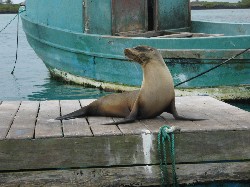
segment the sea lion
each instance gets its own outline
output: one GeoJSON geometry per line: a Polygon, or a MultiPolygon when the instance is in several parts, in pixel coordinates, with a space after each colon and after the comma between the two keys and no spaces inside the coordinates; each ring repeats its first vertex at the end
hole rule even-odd
{"type": "Polygon", "coordinates": [[[121,124],[131,122],[142,119],[153,118],[159,115],[164,112],[168,112],[172,114],[176,120],[198,120],[196,119],[186,118],[178,115],[175,105],[175,96],[173,80],[172,76],[161,55],[157,50],[151,47],[145,46],[138,46],[134,48],[128,48],[124,50],[125,56],[132,60],[139,63],[142,67],[143,71],[143,79],[141,89],[129,92],[111,94],[103,97],[80,109],[76,111],[61,117],[56,118],[57,120],[70,119],[79,117],[92,116],[103,116],[124,118],[123,120],[107,124],[121,124]]]}

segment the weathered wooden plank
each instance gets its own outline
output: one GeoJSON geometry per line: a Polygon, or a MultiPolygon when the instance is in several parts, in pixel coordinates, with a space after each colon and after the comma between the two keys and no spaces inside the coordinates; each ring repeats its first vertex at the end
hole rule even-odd
{"type": "Polygon", "coordinates": [[[247,162],[216,163],[194,164],[189,164],[177,165],[178,170],[177,168],[176,172],[178,177],[178,182],[181,184],[191,184],[200,183],[217,182],[234,181],[245,182],[249,182],[250,174],[250,162],[246,161],[247,162]]]}
{"type": "Polygon", "coordinates": [[[225,125],[223,124],[219,121],[213,118],[208,114],[212,112],[215,113],[217,112],[210,111],[210,109],[206,107],[203,106],[202,108],[200,107],[201,103],[190,102],[190,104],[188,105],[182,102],[183,103],[178,102],[178,99],[176,102],[176,107],[179,114],[180,115],[189,118],[200,119],[204,119],[206,120],[196,121],[177,121],[172,118],[174,117],[166,117],[170,115],[166,114],[167,113],[162,114],[162,117],[168,121],[173,125],[176,124],[176,126],[180,127],[182,131],[188,132],[203,131],[212,131],[221,130],[225,129],[225,125]]]}
{"type": "MultiPolygon", "coordinates": [[[[101,136],[106,135],[104,136],[113,135],[122,135],[122,133],[116,125],[101,125],[107,123],[114,122],[114,120],[110,117],[87,117],[88,121],[94,135],[95,136],[101,136]]],[[[80,100],[82,107],[87,105],[94,101],[95,100],[80,100]]]]}
{"type": "MultiPolygon", "coordinates": [[[[203,97],[203,102],[207,104],[209,108],[217,108],[218,105],[219,109],[219,115],[218,115],[217,109],[216,112],[218,120],[223,121],[228,120],[231,122],[230,124],[237,127],[238,128],[242,127],[243,128],[250,129],[250,112],[245,111],[229,104],[219,101],[213,98],[209,98],[210,101],[214,101],[208,103],[206,100],[205,102],[203,97]],[[223,118],[219,118],[218,116],[220,115],[221,116],[223,116],[223,118]]],[[[200,100],[202,99],[201,97],[200,100]]],[[[227,124],[228,126],[228,123],[227,124]]]]}
{"type": "Polygon", "coordinates": [[[224,34],[213,34],[199,33],[192,33],[192,37],[215,37],[224,36],[224,34]]]}
{"type": "MultiPolygon", "coordinates": [[[[140,135],[112,136],[82,137],[74,138],[55,138],[28,140],[23,139],[19,140],[10,140],[0,141],[0,166],[1,170],[39,169],[81,167],[100,167],[111,166],[151,164],[159,164],[157,149],[157,134],[142,134],[140,135]]],[[[250,140],[249,131],[245,130],[233,131],[209,131],[185,132],[177,133],[175,137],[176,147],[176,163],[182,163],[217,162],[227,160],[250,160],[250,140]]]]}
{"type": "Polygon", "coordinates": [[[175,120],[172,115],[168,113],[164,113],[160,116],[164,119],[160,119],[160,117],[159,117],[152,119],[142,120],[143,123],[149,128],[151,132],[156,133],[158,132],[160,127],[164,125],[166,125],[175,126],[180,128],[182,132],[188,132],[205,131],[222,130],[226,127],[223,124],[207,115],[208,112],[219,113],[213,110],[203,106],[202,101],[196,102],[195,101],[196,97],[193,97],[191,101],[188,97],[184,97],[178,98],[177,96],[176,101],[176,105],[179,115],[190,118],[201,119],[205,119],[207,120],[195,121],[187,121],[175,120]],[[158,120],[154,120],[157,119],[158,118],[158,120]]]}
{"type": "Polygon", "coordinates": [[[59,120],[55,120],[56,117],[60,116],[60,108],[59,101],[41,101],[40,104],[40,108],[39,113],[37,118],[37,122],[35,130],[35,138],[57,137],[63,137],[62,130],[62,126],[60,121],[59,120]]]}
{"type": "Polygon", "coordinates": [[[18,113],[16,115],[12,125],[7,136],[7,139],[23,139],[27,138],[28,139],[32,139],[34,135],[36,119],[37,117],[39,106],[39,102],[37,101],[23,101],[20,106],[18,113]]]}
{"type": "MultiPolygon", "coordinates": [[[[0,185],[3,186],[65,186],[83,186],[87,187],[100,186],[104,187],[107,186],[160,186],[160,170],[159,166],[152,165],[154,166],[141,166],[121,167],[101,168],[81,169],[61,170],[39,171],[4,173],[0,173],[0,185]]],[[[178,177],[178,183],[181,185],[200,183],[208,183],[216,181],[218,182],[231,181],[250,181],[250,162],[240,162],[238,163],[218,163],[196,164],[178,164],[176,172],[178,177]]],[[[168,169],[171,174],[171,169],[169,165],[168,169]]],[[[168,181],[172,181],[170,177],[168,181]]]]}
{"type": "Polygon", "coordinates": [[[146,32],[140,31],[127,31],[129,32],[124,32],[116,33],[117,36],[130,37],[150,37],[167,38],[174,38],[191,37],[215,37],[222,36],[225,34],[214,34],[198,33],[182,32],[164,31],[150,31],[146,32]]]}
{"type": "Polygon", "coordinates": [[[17,101],[18,102],[12,101],[4,101],[0,106],[0,140],[3,139],[5,139],[9,130],[11,126],[15,116],[19,108],[21,102],[17,101]]]}
{"type": "Polygon", "coordinates": [[[183,32],[179,32],[181,33],[177,33],[168,35],[157,36],[157,37],[162,38],[178,38],[193,37],[216,37],[225,35],[223,34],[211,34],[199,33],[183,32]]]}
{"type": "MultiPolygon", "coordinates": [[[[215,124],[221,124],[217,126],[221,129],[228,130],[235,130],[250,129],[250,113],[232,106],[223,102],[222,102],[210,97],[185,97],[177,99],[177,108],[179,104],[178,99],[183,104],[182,107],[183,107],[187,106],[189,110],[185,110],[198,115],[204,114],[209,117],[207,118],[210,120],[214,120],[218,122],[215,124]],[[187,102],[188,98],[193,100],[191,101],[193,102],[187,102]]],[[[185,113],[183,108],[178,109],[181,110],[185,113]]],[[[217,130],[212,127],[210,125],[210,128],[215,130],[217,130]]],[[[204,124],[207,121],[203,121],[204,124]]],[[[203,122],[199,122],[200,125],[203,122]]]]}
{"type": "MultiPolygon", "coordinates": [[[[142,123],[140,121],[136,121],[132,123],[122,124],[118,125],[119,128],[124,135],[134,135],[132,134],[136,135],[143,134],[147,133],[145,134],[151,133],[147,127],[142,123]]],[[[124,118],[113,118],[115,122],[116,121],[120,121],[124,118]]]]}
{"type": "Polygon", "coordinates": [[[122,133],[117,126],[118,125],[101,125],[107,123],[114,122],[112,118],[110,117],[88,117],[88,121],[92,129],[94,136],[105,136],[122,135],[122,133]]]}
{"type": "MultiPolygon", "coordinates": [[[[209,129],[210,128],[204,125],[202,125],[198,124],[201,122],[186,121],[180,120],[173,119],[175,118],[170,114],[168,113],[164,113],[160,116],[167,122],[164,123],[171,126],[175,126],[179,128],[181,131],[182,132],[191,132],[196,133],[198,131],[202,131],[200,132],[207,130],[205,129],[209,129]]],[[[187,117],[193,117],[195,116],[185,115],[182,113],[184,112],[179,112],[178,111],[179,115],[187,117]]]]}
{"type": "Polygon", "coordinates": [[[157,36],[157,38],[182,38],[191,37],[194,35],[191,33],[177,33],[179,34],[175,34],[167,35],[157,36]]]}
{"type": "MultiPolygon", "coordinates": [[[[93,135],[88,124],[86,120],[86,118],[75,118],[77,119],[64,120],[62,121],[63,127],[64,137],[83,136],[93,136],[93,135]]],[[[61,114],[64,115],[65,115],[81,108],[80,103],[79,101],[75,100],[61,100],[60,102],[61,110],[61,114]]]]}
{"type": "Polygon", "coordinates": [[[147,38],[151,37],[155,37],[166,34],[172,34],[177,32],[165,31],[146,31],[148,32],[140,31],[129,31],[127,32],[120,32],[115,34],[115,35],[125,37],[147,37],[147,38]]]}
{"type": "MultiPolygon", "coordinates": [[[[223,126],[218,122],[212,119],[208,119],[206,118],[208,117],[203,114],[198,116],[191,114],[190,116],[189,112],[185,113],[186,109],[182,109],[185,111],[178,110],[180,115],[187,117],[190,117],[200,119],[206,119],[208,120],[200,121],[188,121],[176,120],[171,114],[164,112],[166,113],[161,114],[161,116],[154,119],[152,119],[142,120],[143,123],[149,128],[152,133],[158,133],[160,128],[165,125],[172,126],[174,126],[178,128],[183,132],[192,132],[194,133],[198,131],[206,131],[219,130],[223,129],[223,126]]],[[[190,109],[186,110],[190,112],[190,109]]]]}
{"type": "Polygon", "coordinates": [[[24,139],[20,140],[12,140],[0,141],[0,166],[1,170],[10,170],[31,169],[62,168],[99,166],[126,165],[137,163],[143,164],[144,162],[143,141],[142,136],[101,136],[97,137],[71,138],[55,138],[27,140],[24,139]]]}
{"type": "Polygon", "coordinates": [[[178,33],[171,34],[158,36],[156,37],[163,38],[178,38],[193,37],[216,37],[225,35],[223,34],[212,34],[198,33],[182,32],[178,33]]]}
{"type": "Polygon", "coordinates": [[[153,119],[149,119],[141,120],[141,124],[142,123],[149,129],[151,133],[158,133],[160,128],[165,125],[171,125],[164,120],[164,119],[159,116],[153,119]]]}

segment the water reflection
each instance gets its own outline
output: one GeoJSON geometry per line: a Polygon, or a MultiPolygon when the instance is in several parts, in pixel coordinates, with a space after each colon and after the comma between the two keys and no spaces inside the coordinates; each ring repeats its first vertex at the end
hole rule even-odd
{"type": "Polygon", "coordinates": [[[28,95],[28,100],[66,100],[83,99],[94,98],[98,98],[105,95],[110,94],[110,93],[102,91],[97,89],[91,88],[86,88],[78,85],[74,85],[66,84],[57,80],[55,80],[51,78],[47,78],[45,84],[41,85],[35,85],[36,89],[38,90],[31,93],[33,94],[28,95]]]}

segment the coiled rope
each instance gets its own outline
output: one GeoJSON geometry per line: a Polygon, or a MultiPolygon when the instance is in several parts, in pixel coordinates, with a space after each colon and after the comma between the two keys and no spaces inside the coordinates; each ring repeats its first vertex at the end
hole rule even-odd
{"type": "Polygon", "coordinates": [[[177,180],[176,170],[175,161],[175,151],[174,132],[177,131],[181,130],[173,126],[171,127],[166,125],[162,127],[161,127],[158,134],[158,153],[160,162],[161,176],[161,186],[170,186],[170,183],[167,168],[167,159],[166,140],[167,140],[169,144],[170,150],[170,156],[172,164],[172,186],[175,187],[179,186],[177,180]]]}

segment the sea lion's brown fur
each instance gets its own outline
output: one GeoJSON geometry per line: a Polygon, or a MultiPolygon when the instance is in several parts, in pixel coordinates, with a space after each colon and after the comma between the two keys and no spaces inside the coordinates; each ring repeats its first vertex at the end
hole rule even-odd
{"type": "Polygon", "coordinates": [[[103,97],[95,101],[79,110],[61,117],[56,118],[59,120],[77,118],[75,117],[94,116],[104,116],[125,118],[124,120],[116,122],[109,124],[119,124],[124,123],[131,122],[138,119],[142,119],[153,118],[159,115],[165,111],[171,113],[176,119],[185,120],[196,120],[194,119],[190,119],[179,116],[176,110],[175,105],[175,95],[173,81],[171,74],[162,57],[160,53],[156,49],[146,46],[138,46],[134,48],[129,48],[124,50],[125,55],[130,59],[135,61],[142,65],[143,73],[143,81],[140,90],[128,92],[112,94],[103,97]]]}

